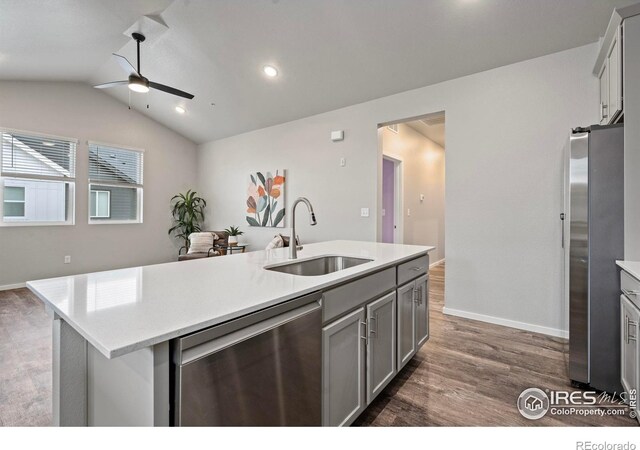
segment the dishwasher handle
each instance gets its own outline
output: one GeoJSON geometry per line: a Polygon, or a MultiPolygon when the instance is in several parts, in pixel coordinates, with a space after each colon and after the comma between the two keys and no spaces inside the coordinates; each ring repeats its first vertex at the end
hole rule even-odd
{"type": "Polygon", "coordinates": [[[193,347],[183,350],[181,356],[181,365],[185,365],[230,347],[240,342],[247,340],[299,318],[319,309],[321,305],[319,301],[314,301],[305,305],[276,316],[271,317],[265,320],[203,343],[193,347]]]}

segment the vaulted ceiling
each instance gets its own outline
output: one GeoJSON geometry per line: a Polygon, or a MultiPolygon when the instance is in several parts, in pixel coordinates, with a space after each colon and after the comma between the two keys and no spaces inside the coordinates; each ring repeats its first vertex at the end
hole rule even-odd
{"type": "Polygon", "coordinates": [[[148,28],[148,40],[142,44],[142,73],[151,79],[195,94],[195,100],[182,100],[164,93],[134,94],[124,87],[104,91],[149,116],[198,143],[256,129],[594,42],[604,33],[613,8],[633,4],[634,0],[207,0],[0,0],[0,80],[72,80],[95,84],[125,78],[110,53],[115,52],[135,61],[135,44],[124,33],[134,31],[143,15],[153,16],[162,26],[148,28]],[[270,80],[260,70],[268,63],[278,68],[279,76],[270,80]],[[180,116],[174,111],[176,106],[183,105],[187,112],[180,116]]]}

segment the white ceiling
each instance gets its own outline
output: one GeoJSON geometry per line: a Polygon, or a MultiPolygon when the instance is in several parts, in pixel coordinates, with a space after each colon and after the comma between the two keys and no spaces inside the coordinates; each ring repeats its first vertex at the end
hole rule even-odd
{"type": "MultiPolygon", "coordinates": [[[[0,79],[41,80],[77,80],[94,83],[125,79],[110,55],[113,51],[135,61],[135,44],[122,34],[144,14],[159,14],[170,29],[151,37],[142,46],[142,72],[149,79],[196,94],[194,100],[183,102],[188,112],[180,117],[173,109],[182,100],[164,93],[131,94],[132,107],[199,143],[280,123],[597,41],[606,27],[613,8],[633,4],[635,0],[205,0],[0,0],[0,79]],[[275,79],[266,79],[260,71],[265,64],[275,64],[281,75],[275,79]]],[[[105,91],[126,103],[130,94],[126,86],[105,91]]]]}
{"type": "Polygon", "coordinates": [[[445,129],[444,112],[438,115],[443,119],[437,123],[431,123],[427,120],[416,120],[404,123],[409,127],[421,134],[442,147],[445,148],[445,129]]]}

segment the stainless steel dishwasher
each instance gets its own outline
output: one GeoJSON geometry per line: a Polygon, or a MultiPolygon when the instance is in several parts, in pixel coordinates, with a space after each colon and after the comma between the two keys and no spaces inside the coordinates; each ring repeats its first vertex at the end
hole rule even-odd
{"type": "Polygon", "coordinates": [[[321,426],[321,349],[322,345],[321,292],[317,292],[172,341],[173,375],[172,412],[173,426],[321,426]]]}

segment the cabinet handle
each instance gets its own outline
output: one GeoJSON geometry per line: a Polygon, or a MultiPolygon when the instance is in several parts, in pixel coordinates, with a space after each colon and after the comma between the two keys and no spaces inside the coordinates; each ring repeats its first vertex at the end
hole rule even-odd
{"type": "Polygon", "coordinates": [[[413,302],[417,304],[419,304],[418,288],[414,288],[413,291],[413,302]]]}
{"type": "Polygon", "coordinates": [[[629,320],[627,316],[626,318],[627,322],[626,332],[627,336],[627,343],[634,342],[636,342],[637,338],[637,335],[631,335],[629,327],[631,325],[632,329],[636,329],[637,325],[637,323],[638,322],[629,320]]]}
{"type": "Polygon", "coordinates": [[[625,315],[624,337],[624,339],[625,343],[629,344],[628,333],[629,318],[625,315]]]}
{"type": "Polygon", "coordinates": [[[603,112],[607,109],[607,105],[605,103],[601,102],[600,107],[601,105],[601,119],[609,118],[608,117],[608,115],[603,112]]]}
{"type": "Polygon", "coordinates": [[[374,331],[373,326],[369,325],[369,333],[372,334],[377,335],[378,317],[378,316],[376,313],[375,316],[370,318],[369,320],[371,321],[375,321],[376,326],[374,331]]]}
{"type": "Polygon", "coordinates": [[[367,327],[367,322],[363,321],[359,321],[360,325],[364,325],[365,331],[364,337],[363,335],[360,335],[360,338],[364,340],[366,342],[368,342],[367,331],[368,325],[367,327]]]}
{"type": "Polygon", "coordinates": [[[623,294],[627,296],[628,297],[633,296],[638,297],[636,296],[640,295],[640,291],[636,290],[627,290],[623,288],[622,290],[623,294]]]}
{"type": "Polygon", "coordinates": [[[417,271],[415,272],[422,271],[426,268],[423,266],[416,266],[418,267],[413,267],[409,270],[417,271]]]}

